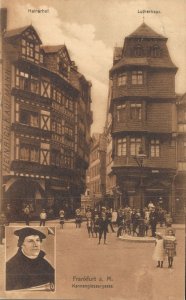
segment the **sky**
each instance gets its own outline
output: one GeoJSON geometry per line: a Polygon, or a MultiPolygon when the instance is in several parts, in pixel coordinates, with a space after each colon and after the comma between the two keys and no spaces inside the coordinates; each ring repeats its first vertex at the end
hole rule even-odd
{"type": "Polygon", "coordinates": [[[38,33],[44,45],[50,45],[65,44],[69,52],[71,59],[75,61],[79,71],[92,83],[92,107],[94,118],[91,132],[102,132],[105,124],[108,93],[109,70],[112,66],[113,52],[115,46],[123,47],[124,38],[138,28],[143,21],[143,14],[145,23],[157,32],[167,37],[168,41],[167,43],[172,60],[178,68],[176,79],[176,93],[182,93],[186,92],[186,5],[186,0],[85,0],[1,0],[1,7],[8,7],[8,30],[32,24],[38,33]],[[49,9],[49,14],[29,13],[27,9],[49,9]],[[160,13],[148,13],[142,14],[137,11],[150,10],[160,11],[160,13]]]}

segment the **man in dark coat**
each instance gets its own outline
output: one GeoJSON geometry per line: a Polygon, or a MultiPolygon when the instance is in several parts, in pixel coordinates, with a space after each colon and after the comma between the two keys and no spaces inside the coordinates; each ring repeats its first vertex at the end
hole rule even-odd
{"type": "Polygon", "coordinates": [[[149,215],[149,223],[151,227],[152,237],[155,237],[156,236],[155,231],[156,233],[156,228],[158,221],[158,215],[155,209],[156,208],[152,208],[152,209],[149,215]]]}
{"type": "Polygon", "coordinates": [[[27,227],[15,231],[14,234],[19,237],[18,244],[19,249],[15,256],[14,256],[7,262],[6,267],[6,290],[15,290],[31,288],[42,286],[47,290],[54,290],[54,268],[44,258],[45,252],[40,249],[42,240],[47,236],[40,231],[32,228],[27,227]]]}
{"type": "Polygon", "coordinates": [[[99,227],[99,240],[98,244],[100,244],[100,242],[103,234],[104,238],[104,244],[106,244],[106,238],[108,231],[108,219],[105,212],[102,212],[100,216],[98,221],[99,227]]]}

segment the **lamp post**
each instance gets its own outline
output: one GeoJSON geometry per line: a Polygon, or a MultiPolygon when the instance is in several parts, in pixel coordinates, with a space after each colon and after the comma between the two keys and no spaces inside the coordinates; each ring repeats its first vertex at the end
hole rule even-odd
{"type": "Polygon", "coordinates": [[[140,173],[140,186],[139,184],[140,190],[140,208],[142,212],[143,206],[143,189],[142,191],[143,187],[143,167],[144,159],[147,157],[143,150],[142,146],[140,146],[139,151],[137,155],[133,156],[133,158],[137,163],[138,167],[139,165],[140,173]]]}

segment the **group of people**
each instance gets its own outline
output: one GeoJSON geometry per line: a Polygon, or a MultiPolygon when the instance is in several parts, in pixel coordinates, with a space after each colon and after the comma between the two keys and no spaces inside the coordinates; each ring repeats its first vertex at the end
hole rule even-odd
{"type": "MultiPolygon", "coordinates": [[[[29,226],[30,222],[30,218],[31,210],[29,205],[26,205],[23,209],[24,216],[26,225],[29,226]]],[[[40,221],[40,226],[45,226],[45,225],[47,218],[47,214],[46,209],[43,208],[40,213],[39,215],[40,221]]]]}
{"type": "MultiPolygon", "coordinates": [[[[165,214],[165,211],[161,208],[157,208],[150,202],[148,206],[141,210],[139,209],[133,209],[128,206],[121,208],[117,211],[103,207],[100,212],[96,210],[98,209],[92,210],[88,208],[86,213],[87,225],[89,236],[97,231],[96,226],[100,216],[104,212],[106,215],[107,222],[110,227],[112,232],[115,232],[113,226],[117,226],[117,236],[121,236],[123,234],[133,235],[140,236],[149,236],[149,228],[151,231],[151,236],[154,237],[156,236],[155,232],[156,232],[158,222],[162,228],[164,223],[168,228],[172,223],[172,219],[169,214],[165,214]]],[[[78,210],[78,214],[76,214],[76,227],[80,227],[81,221],[82,223],[82,218],[80,214],[80,210],[78,210]]]]}
{"type": "Polygon", "coordinates": [[[92,235],[93,238],[95,235],[96,239],[98,236],[98,244],[100,244],[103,237],[103,243],[106,244],[106,240],[109,226],[110,226],[112,232],[114,232],[114,229],[112,225],[112,214],[110,210],[103,206],[100,212],[96,209],[92,211],[91,210],[90,208],[87,209],[86,214],[86,222],[89,239],[92,235]]]}

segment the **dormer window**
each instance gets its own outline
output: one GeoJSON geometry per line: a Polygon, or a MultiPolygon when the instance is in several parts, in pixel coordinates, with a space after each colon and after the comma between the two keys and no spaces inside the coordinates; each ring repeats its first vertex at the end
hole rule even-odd
{"type": "Polygon", "coordinates": [[[154,57],[160,57],[161,53],[161,50],[159,46],[158,45],[154,45],[151,49],[151,56],[154,57]]]}
{"type": "Polygon", "coordinates": [[[21,42],[22,56],[24,58],[35,62],[39,62],[39,54],[40,54],[39,52],[40,48],[39,50],[39,45],[36,45],[34,42],[34,41],[27,40],[23,38],[21,42]]]}
{"type": "Polygon", "coordinates": [[[143,56],[143,49],[140,45],[136,45],[138,46],[134,49],[134,54],[136,57],[140,57],[143,56]]]}
{"type": "Polygon", "coordinates": [[[59,61],[58,66],[60,74],[61,73],[65,76],[67,77],[68,75],[68,67],[66,63],[62,61],[59,61]]]}
{"type": "Polygon", "coordinates": [[[66,77],[68,77],[68,70],[70,63],[67,53],[63,48],[58,54],[57,60],[58,68],[59,73],[60,73],[66,77]]]}

